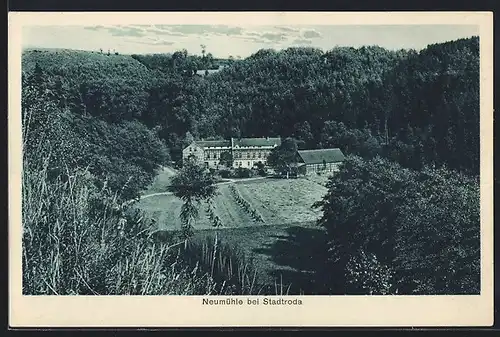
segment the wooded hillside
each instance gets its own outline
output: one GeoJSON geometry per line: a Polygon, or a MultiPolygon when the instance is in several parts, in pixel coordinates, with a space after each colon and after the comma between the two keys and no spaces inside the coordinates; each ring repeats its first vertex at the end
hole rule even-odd
{"type": "Polygon", "coordinates": [[[359,48],[337,47],[325,52],[314,48],[290,48],[282,51],[262,50],[243,60],[225,60],[226,67],[217,73],[205,77],[195,76],[195,70],[214,67],[221,62],[211,58],[188,55],[185,51],[162,55],[137,55],[129,56],[67,51],[28,51],[23,56],[23,72],[32,74],[37,64],[55,95],[75,114],[95,116],[111,122],[136,119],[153,129],[171,150],[174,159],[178,159],[179,151],[188,132],[196,138],[292,136],[302,141],[301,148],[339,146],[348,153],[371,155],[378,153],[397,161],[405,166],[419,168],[424,164],[444,165],[473,174],[479,173],[479,39],[474,37],[430,46],[419,52],[411,50],[390,51],[379,47],[363,47],[359,48]]]}

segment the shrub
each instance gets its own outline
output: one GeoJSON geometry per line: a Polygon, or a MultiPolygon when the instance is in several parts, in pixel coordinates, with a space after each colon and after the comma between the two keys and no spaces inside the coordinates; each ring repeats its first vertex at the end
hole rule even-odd
{"type": "Polygon", "coordinates": [[[239,168],[236,168],[234,175],[237,178],[249,178],[253,176],[253,173],[251,169],[238,167],[239,168]]]}
{"type": "Polygon", "coordinates": [[[348,293],[353,293],[375,295],[385,295],[394,294],[395,290],[393,284],[393,271],[388,266],[381,264],[375,255],[361,250],[358,254],[351,256],[346,267],[348,293]]]}
{"type": "Polygon", "coordinates": [[[224,179],[231,178],[233,176],[233,172],[229,169],[220,169],[222,170],[218,170],[220,171],[218,172],[221,178],[226,178],[224,179]]]}
{"type": "MultiPolygon", "coordinates": [[[[358,281],[353,264],[359,263],[385,266],[395,271],[392,281],[401,294],[464,294],[479,293],[480,282],[479,199],[479,185],[477,180],[446,169],[428,169],[417,171],[403,168],[397,164],[383,159],[363,160],[357,157],[351,157],[346,160],[337,174],[331,176],[327,184],[328,192],[324,199],[314,205],[322,208],[323,215],[319,223],[326,228],[330,241],[330,258],[337,271],[343,276],[345,285],[358,281]]],[[[384,271],[383,275],[374,274],[362,281],[368,284],[364,289],[367,293],[382,293],[388,290],[383,287],[377,289],[373,277],[387,277],[384,271]]]]}
{"type": "Polygon", "coordinates": [[[251,206],[251,204],[242,197],[234,186],[235,185],[230,185],[229,188],[233,196],[238,204],[242,207],[244,211],[248,213],[255,221],[260,222],[264,222],[264,220],[260,214],[251,206]]]}

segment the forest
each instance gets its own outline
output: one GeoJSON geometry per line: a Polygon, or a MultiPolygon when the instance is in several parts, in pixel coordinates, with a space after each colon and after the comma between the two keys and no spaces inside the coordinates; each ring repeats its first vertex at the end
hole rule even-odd
{"type": "MultiPolygon", "coordinates": [[[[337,176],[330,178],[328,195],[315,206],[323,207],[324,215],[319,224],[327,230],[336,254],[346,253],[332,269],[352,270],[349,257],[359,253],[366,260],[373,255],[391,270],[406,270],[400,275],[384,275],[400,285],[397,290],[409,293],[477,292],[479,272],[479,37],[433,44],[422,50],[387,50],[377,46],[333,48],[327,51],[313,48],[263,49],[244,59],[217,60],[203,48],[202,55],[190,55],[184,50],[171,54],[131,55],[65,50],[25,50],[22,57],[23,179],[23,208],[24,290],[33,293],[102,293],[155,292],[140,282],[131,288],[133,272],[126,269],[122,259],[140,248],[150,260],[136,263],[151,266],[159,257],[142,237],[144,223],[139,216],[120,206],[123,202],[137,197],[152,181],[161,166],[179,161],[182,148],[194,139],[218,139],[232,137],[293,137],[301,149],[339,147],[350,158],[337,176]],[[431,281],[414,277],[416,271],[425,276],[444,261],[442,256],[448,256],[454,264],[468,263],[468,269],[447,267],[431,281]],[[441,235],[441,243],[459,242],[459,248],[445,252],[425,245],[441,235]],[[128,234],[143,241],[134,247],[114,232],[125,223],[130,226],[128,234]],[[79,276],[71,275],[73,269],[90,256],[98,256],[92,266],[80,267],[79,276]],[[424,253],[433,248],[435,260],[404,260],[424,253]],[[209,76],[198,76],[195,70],[216,68],[221,65],[225,67],[209,76]],[[453,282],[446,278],[451,273],[462,274],[467,281],[453,282]],[[429,223],[448,229],[440,234],[425,226],[429,223]],[[369,237],[391,237],[388,243],[372,242],[369,237]],[[110,230],[97,232],[87,229],[100,225],[110,230]],[[79,247],[72,247],[76,235],[81,237],[79,247]],[[415,240],[413,230],[423,235],[420,240],[415,240]],[[434,191],[443,195],[436,203],[434,191]],[[107,247],[97,245],[98,241],[110,243],[107,247]],[[97,273],[108,268],[104,277],[97,273]],[[48,255],[52,260],[40,263],[48,255]]],[[[184,276],[185,293],[208,291],[183,268],[174,272],[184,276]]],[[[376,285],[374,290],[359,289],[355,291],[375,293],[394,291],[394,287],[376,285]]],[[[175,292],[178,285],[162,283],[157,293],[175,292]]],[[[329,282],[343,289],[350,281],[342,278],[329,282]]],[[[148,281],[152,276],[144,268],[141,272],[148,281]]]]}

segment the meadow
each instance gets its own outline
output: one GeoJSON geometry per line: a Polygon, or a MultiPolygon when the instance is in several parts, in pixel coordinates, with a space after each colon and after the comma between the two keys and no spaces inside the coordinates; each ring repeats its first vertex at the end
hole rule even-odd
{"type": "MultiPolygon", "coordinates": [[[[234,247],[252,261],[260,280],[271,286],[276,282],[290,288],[295,294],[306,290],[309,294],[312,288],[310,273],[317,272],[311,256],[316,256],[324,247],[325,241],[324,230],[315,224],[321,215],[320,211],[311,207],[313,203],[321,199],[328,189],[313,179],[319,178],[277,179],[267,178],[265,179],[247,181],[243,180],[218,186],[218,192],[212,203],[215,212],[222,222],[222,227],[214,228],[209,218],[206,203],[201,203],[199,216],[195,224],[194,242],[212,241],[216,234],[223,244],[234,247]],[[236,196],[245,200],[250,206],[249,212],[238,202],[236,196]],[[262,221],[255,220],[251,215],[252,209],[262,217],[262,221]]],[[[174,232],[180,229],[179,213],[182,201],[172,195],[155,195],[141,199],[135,206],[145,212],[146,216],[154,219],[160,231],[174,232]]],[[[160,193],[162,185],[167,186],[173,171],[166,167],[157,177],[146,193],[160,193]]]]}

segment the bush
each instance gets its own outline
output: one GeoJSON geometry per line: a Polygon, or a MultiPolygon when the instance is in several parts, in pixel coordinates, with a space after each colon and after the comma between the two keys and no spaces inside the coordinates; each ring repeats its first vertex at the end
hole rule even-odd
{"type": "Polygon", "coordinates": [[[231,170],[227,169],[222,169],[218,171],[219,174],[221,178],[226,178],[224,179],[231,178],[233,176],[233,172],[231,170]]]}
{"type": "Polygon", "coordinates": [[[358,254],[353,255],[348,262],[346,268],[348,293],[376,295],[385,295],[394,294],[395,290],[393,284],[393,272],[389,267],[382,265],[374,254],[361,250],[358,254]]]}
{"type": "Polygon", "coordinates": [[[446,169],[426,169],[421,172],[403,168],[397,164],[383,159],[363,160],[357,157],[350,157],[344,163],[338,173],[330,177],[327,184],[328,192],[322,201],[314,205],[322,208],[323,215],[319,223],[326,228],[330,241],[330,258],[335,268],[343,276],[347,291],[352,282],[366,284],[360,289],[366,293],[383,293],[388,291],[384,284],[392,283],[401,294],[465,294],[480,293],[479,185],[477,180],[446,169]],[[368,279],[360,280],[353,266],[360,263],[365,266],[359,270],[366,270],[368,279]],[[395,271],[392,281],[388,282],[387,275],[382,266],[395,271]],[[386,277],[384,282],[378,283],[374,280],[386,277]]]}
{"type": "Polygon", "coordinates": [[[253,176],[253,173],[251,169],[238,167],[239,168],[236,168],[234,175],[237,178],[249,178],[253,176]]]}
{"type": "Polygon", "coordinates": [[[251,204],[243,198],[234,186],[235,185],[230,185],[229,188],[233,196],[238,204],[242,207],[244,211],[250,215],[255,221],[260,222],[264,222],[264,220],[260,214],[259,214],[255,208],[253,208],[251,204]]]}

